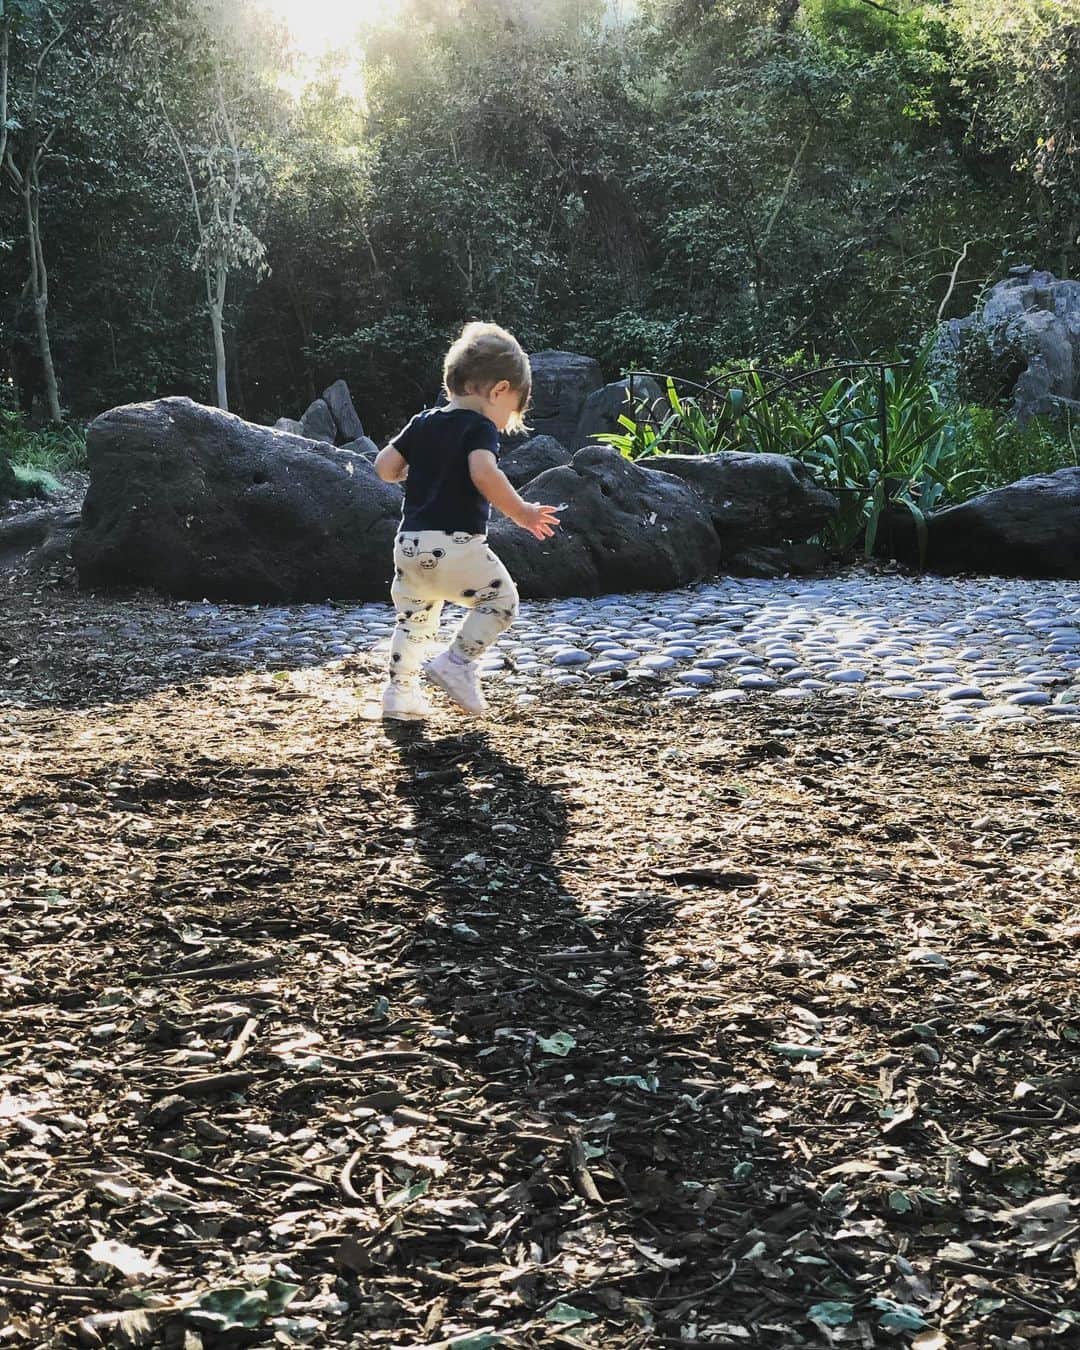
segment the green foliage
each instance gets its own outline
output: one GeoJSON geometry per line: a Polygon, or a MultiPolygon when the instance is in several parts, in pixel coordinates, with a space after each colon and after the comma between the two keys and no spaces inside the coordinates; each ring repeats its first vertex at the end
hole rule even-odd
{"type": "Polygon", "coordinates": [[[16,488],[12,495],[22,498],[32,497],[44,500],[62,491],[62,485],[54,476],[44,469],[19,465],[12,465],[16,488]]]}
{"type": "Polygon", "coordinates": [[[667,410],[653,410],[650,417],[620,417],[624,431],[597,436],[633,459],[665,453],[713,453],[724,450],[791,455],[808,465],[822,486],[836,494],[841,509],[825,534],[825,542],[839,553],[847,552],[861,539],[867,557],[874,553],[882,520],[898,508],[911,514],[925,557],[926,517],[931,511],[977,492],[985,481],[985,470],[975,462],[973,442],[960,436],[958,415],[943,402],[940,390],[930,376],[930,349],[927,345],[911,362],[832,379],[824,390],[807,394],[802,377],[764,376],[755,368],[727,374],[739,382],[725,392],[702,390],[704,397],[679,398],[673,379],[667,379],[667,410]]]}
{"type": "MultiPolygon", "coordinates": [[[[947,313],[965,315],[1012,261],[1075,270],[1080,154],[1075,153],[1080,32],[1065,7],[1046,0],[980,0],[877,6],[857,0],[642,1],[631,23],[614,23],[602,3],[404,0],[363,40],[364,97],[349,92],[333,59],[297,94],[284,38],[251,0],[52,0],[69,36],[52,54],[35,126],[55,128],[42,167],[41,218],[49,259],[49,324],[64,406],[85,417],[111,404],[173,393],[210,397],[212,365],[203,261],[229,270],[224,336],[231,406],[253,419],[296,413],[332,378],[344,374],[372,428],[388,427],[437,388],[440,346],[468,317],[498,318],[531,348],[562,347],[594,354],[611,376],[628,367],[705,372],[721,359],[754,357],[773,370],[792,352],[889,350],[932,327],[963,249],[947,313]],[[241,158],[238,214],[229,221],[229,131],[222,132],[219,78],[241,158]],[[161,113],[165,108],[190,157],[194,194],[161,113]],[[194,202],[208,213],[200,238],[194,202]],[[199,37],[212,17],[214,41],[199,37]]],[[[18,368],[24,403],[34,391],[34,336],[22,296],[30,264],[17,194],[0,193],[0,348],[18,368]]],[[[15,149],[27,149],[26,99],[49,26],[39,3],[8,0],[15,149]]],[[[988,353],[961,398],[990,405],[1007,386],[1014,364],[988,353]]],[[[800,437],[803,410],[774,405],[758,410],[758,439],[800,437]]]]}
{"type": "Polygon", "coordinates": [[[954,393],[961,402],[1000,407],[1010,403],[1014,385],[1028,364],[1028,354],[1008,340],[1008,335],[989,332],[982,324],[976,322],[962,331],[956,352],[951,362],[954,372],[954,393]]]}
{"type": "Polygon", "coordinates": [[[16,411],[0,409],[0,455],[15,467],[41,471],[49,476],[68,470],[85,468],[86,463],[86,445],[84,432],[74,427],[32,429],[23,415],[16,411]]]}
{"type": "Polygon", "coordinates": [[[957,413],[957,433],[961,457],[970,463],[978,465],[988,487],[1002,486],[1027,476],[1054,472],[1059,468],[1080,466],[1080,430],[1074,417],[1067,414],[1057,418],[1035,418],[1021,428],[1010,414],[1000,409],[968,405],[957,413]]]}

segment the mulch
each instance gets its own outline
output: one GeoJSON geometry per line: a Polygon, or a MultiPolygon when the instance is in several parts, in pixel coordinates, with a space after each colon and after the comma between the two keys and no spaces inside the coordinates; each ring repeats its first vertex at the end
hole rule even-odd
{"type": "Polygon", "coordinates": [[[527,712],[500,701],[491,720],[392,727],[357,717],[355,692],[378,678],[370,657],[304,671],[172,670],[164,658],[180,615],[151,597],[101,598],[10,585],[0,615],[0,1272],[0,1345],[413,1347],[896,1346],[976,1350],[1075,1345],[1080,1334],[1077,921],[1080,739],[1064,725],[950,734],[850,703],[674,707],[643,692],[589,702],[557,690],[527,712]],[[128,651],[119,627],[157,606],[162,640],[128,651]]]}

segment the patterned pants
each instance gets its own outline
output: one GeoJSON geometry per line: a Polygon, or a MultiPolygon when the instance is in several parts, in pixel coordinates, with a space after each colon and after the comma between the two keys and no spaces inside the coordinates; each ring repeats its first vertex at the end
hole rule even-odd
{"type": "Polygon", "coordinates": [[[397,613],[396,626],[390,648],[389,683],[405,687],[416,683],[421,663],[436,635],[443,604],[448,601],[470,610],[453,641],[452,648],[464,661],[476,660],[512,623],[518,612],[518,594],[512,578],[488,545],[486,535],[428,530],[397,534],[394,551],[395,575],[390,594],[397,613]]]}

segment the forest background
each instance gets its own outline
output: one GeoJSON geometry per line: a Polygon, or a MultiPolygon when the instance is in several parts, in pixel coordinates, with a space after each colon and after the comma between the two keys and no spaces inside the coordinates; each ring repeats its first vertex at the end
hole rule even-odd
{"type": "Polygon", "coordinates": [[[440,352],[464,319],[496,317],[530,349],[567,348],[597,357],[611,379],[630,367],[699,375],[739,358],[801,363],[917,348],[940,319],[970,313],[986,290],[1019,261],[1073,276],[1080,232],[1080,8],[1079,0],[888,0],[660,0],[620,6],[587,0],[414,0],[353,10],[366,21],[359,37],[343,26],[340,53],[306,59],[269,0],[0,0],[0,407],[24,403],[37,420],[86,419],[111,405],[178,393],[225,405],[253,421],[297,414],[332,378],[347,378],[369,433],[380,437],[437,393],[440,352]]]}

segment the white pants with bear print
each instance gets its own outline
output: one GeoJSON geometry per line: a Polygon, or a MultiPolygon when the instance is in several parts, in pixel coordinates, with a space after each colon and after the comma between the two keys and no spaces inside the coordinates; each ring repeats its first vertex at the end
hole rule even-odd
{"type": "Polygon", "coordinates": [[[397,534],[394,550],[395,574],[390,593],[398,615],[391,643],[389,673],[390,684],[407,687],[416,683],[420,667],[437,632],[443,604],[447,601],[470,609],[451,646],[462,660],[474,661],[513,623],[518,611],[518,592],[505,566],[489,548],[486,535],[425,530],[397,534]]]}

